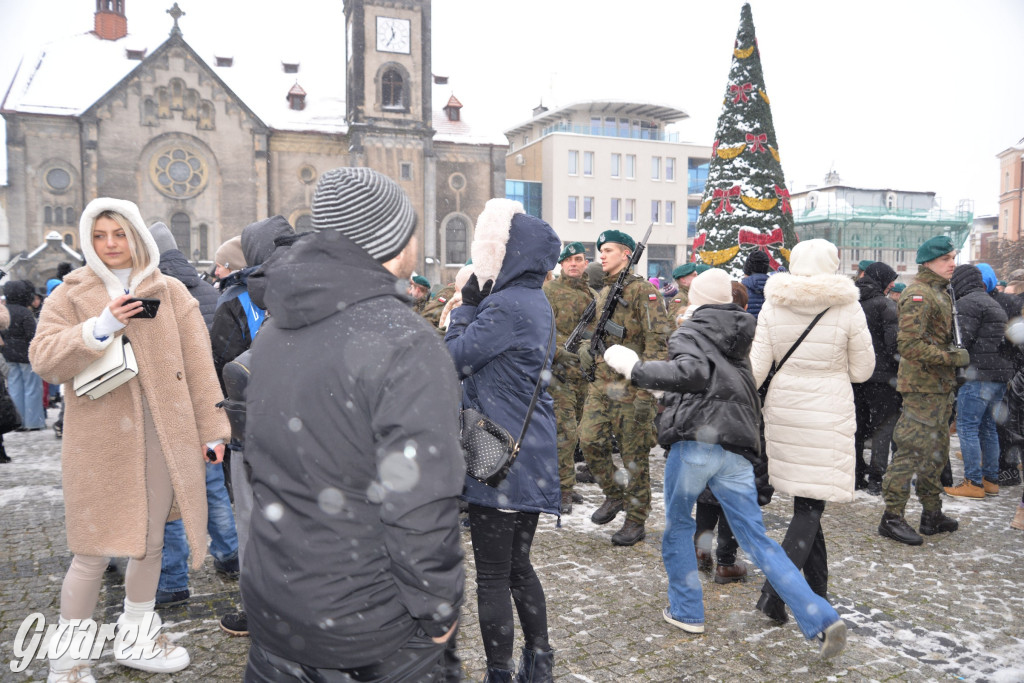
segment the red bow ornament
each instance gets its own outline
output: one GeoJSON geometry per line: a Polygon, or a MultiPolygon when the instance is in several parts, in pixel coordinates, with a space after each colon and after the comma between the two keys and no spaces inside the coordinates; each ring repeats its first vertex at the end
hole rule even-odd
{"type": "Polygon", "coordinates": [[[737,198],[741,196],[741,187],[737,185],[728,190],[714,189],[712,200],[720,200],[714,212],[717,216],[724,210],[728,213],[733,213],[734,209],[729,198],[737,198]]]}
{"type": "Polygon", "coordinates": [[[692,245],[692,253],[691,262],[696,262],[698,257],[698,252],[706,243],[706,232],[702,232],[694,237],[692,245]]]}
{"type": "Polygon", "coordinates": [[[750,147],[750,152],[763,152],[767,151],[764,145],[767,141],[767,137],[766,134],[755,135],[747,133],[745,137],[746,138],[746,142],[750,147]]]}
{"type": "Polygon", "coordinates": [[[762,233],[751,230],[741,230],[738,239],[740,245],[744,245],[748,244],[756,246],[768,256],[770,265],[773,270],[777,270],[779,264],[774,258],[767,246],[776,244],[783,245],[783,232],[781,228],[776,228],[768,233],[762,233]]]}
{"type": "Polygon", "coordinates": [[[782,188],[776,185],[774,188],[777,195],[782,201],[781,206],[781,212],[793,214],[790,202],[790,193],[788,189],[782,188]]]}
{"type": "Polygon", "coordinates": [[[730,93],[734,95],[733,103],[737,103],[741,101],[746,102],[749,100],[748,93],[752,92],[753,86],[749,82],[741,85],[730,85],[729,88],[730,93]]]}

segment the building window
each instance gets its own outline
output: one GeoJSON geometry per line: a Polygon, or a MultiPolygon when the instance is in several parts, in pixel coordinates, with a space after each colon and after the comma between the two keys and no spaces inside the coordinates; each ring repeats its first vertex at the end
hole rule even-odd
{"type": "Polygon", "coordinates": [[[703,194],[707,182],[710,160],[692,159],[688,159],[688,194],[703,194]]]}
{"type": "Polygon", "coordinates": [[[298,174],[300,181],[304,184],[308,185],[314,183],[317,179],[317,173],[315,168],[307,164],[300,167],[298,174]]]}
{"type": "Polygon", "coordinates": [[[463,266],[467,259],[467,247],[469,235],[469,223],[465,218],[459,215],[453,215],[448,218],[445,227],[445,261],[447,266],[463,266]]]}
{"type": "Polygon", "coordinates": [[[58,225],[64,225],[64,212],[63,207],[56,207],[54,211],[54,223],[58,225]]]}
{"type": "Polygon", "coordinates": [[[625,211],[624,209],[626,223],[634,223],[635,207],[635,199],[626,199],[625,202],[625,211]]]}
{"type": "Polygon", "coordinates": [[[53,208],[50,206],[44,206],[44,224],[49,225],[53,225],[53,208]]]}
{"type": "Polygon", "coordinates": [[[892,211],[896,209],[897,201],[895,193],[889,192],[886,196],[886,208],[888,211],[892,211]]]}
{"type": "Polygon", "coordinates": [[[401,162],[400,167],[400,176],[402,180],[407,181],[411,181],[413,178],[413,168],[411,162],[401,162]]]}
{"type": "Polygon", "coordinates": [[[670,182],[675,181],[675,158],[665,158],[665,180],[670,182]]]}
{"type": "MultiPolygon", "coordinates": [[[[209,230],[207,224],[203,223],[198,226],[199,247],[193,254],[195,260],[203,260],[207,259],[209,251],[209,230]]],[[[299,228],[297,224],[295,228],[299,228]]],[[[312,225],[307,229],[311,229],[312,225]]]]}
{"type": "Polygon", "coordinates": [[[542,183],[524,181],[506,180],[506,198],[518,201],[522,204],[526,213],[538,218],[543,218],[542,213],[542,183]]]}
{"type": "Polygon", "coordinates": [[[620,174],[621,154],[615,153],[611,154],[610,165],[611,172],[610,174],[612,178],[619,178],[620,174]]]}
{"type": "Polygon", "coordinates": [[[610,220],[613,222],[619,222],[620,220],[621,199],[617,198],[612,198],[610,202],[610,220]]]}
{"type": "Polygon", "coordinates": [[[658,200],[652,200],[651,205],[651,223],[658,224],[660,220],[660,212],[661,202],[658,200]]]}
{"type": "Polygon", "coordinates": [[[166,196],[177,199],[192,198],[204,190],[208,180],[208,170],[206,162],[199,156],[190,150],[178,146],[159,151],[153,156],[150,166],[150,177],[155,186],[166,196]]]}
{"type": "Polygon", "coordinates": [[[651,157],[651,180],[660,180],[661,172],[661,157],[651,157]]]}
{"type": "Polygon", "coordinates": [[[699,205],[689,205],[687,208],[687,237],[693,239],[696,235],[696,228],[699,217],[699,205]]]}
{"type": "Polygon", "coordinates": [[[293,63],[283,62],[282,64],[284,73],[288,73],[293,74],[299,72],[299,63],[293,63]]]}
{"type": "Polygon", "coordinates": [[[573,176],[578,175],[578,163],[579,153],[575,150],[569,150],[567,162],[568,162],[568,174],[573,176]]]}
{"type": "Polygon", "coordinates": [[[568,199],[568,219],[574,221],[578,219],[578,197],[570,196],[568,199]]]}
{"type": "Polygon", "coordinates": [[[665,225],[674,225],[675,201],[665,201],[665,225]]]}
{"type": "Polygon", "coordinates": [[[191,245],[191,225],[189,216],[181,211],[171,216],[171,232],[179,250],[184,254],[190,254],[191,245]]]}
{"type": "Polygon", "coordinates": [[[381,80],[382,86],[382,95],[381,97],[382,107],[386,109],[404,109],[405,105],[403,96],[404,92],[404,81],[401,74],[395,69],[389,69],[384,72],[381,80]]]}
{"type": "Polygon", "coordinates": [[[583,221],[593,221],[593,197],[583,197],[583,221]]]}
{"type": "Polygon", "coordinates": [[[651,244],[647,252],[648,262],[648,277],[658,277],[663,283],[670,281],[676,254],[676,249],[674,245],[663,245],[651,244]]]}
{"type": "Polygon", "coordinates": [[[591,117],[590,122],[590,135],[601,135],[601,124],[602,120],[601,117],[591,117]]]}
{"type": "Polygon", "coordinates": [[[71,178],[69,173],[65,170],[61,168],[53,168],[46,173],[45,180],[50,189],[56,192],[62,192],[68,189],[71,183],[71,178]]]}
{"type": "Polygon", "coordinates": [[[65,210],[65,225],[75,225],[77,222],[77,218],[75,210],[71,207],[67,207],[65,210]]]}
{"type": "Polygon", "coordinates": [[[593,176],[594,172],[594,152],[585,151],[583,155],[583,176],[593,176]]]}
{"type": "Polygon", "coordinates": [[[635,179],[636,163],[636,156],[631,154],[626,154],[626,167],[625,171],[627,179],[635,179]]]}
{"type": "Polygon", "coordinates": [[[905,262],[906,251],[897,249],[895,256],[896,263],[901,263],[905,262]]]}

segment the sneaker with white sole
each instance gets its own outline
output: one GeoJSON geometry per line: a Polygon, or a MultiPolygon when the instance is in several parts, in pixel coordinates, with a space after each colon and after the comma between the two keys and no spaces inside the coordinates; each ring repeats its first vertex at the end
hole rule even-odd
{"type": "Polygon", "coordinates": [[[845,647],[847,639],[847,627],[841,618],[831,624],[817,636],[823,642],[820,651],[820,658],[827,659],[833,657],[839,654],[845,647]]]}
{"type": "Polygon", "coordinates": [[[699,634],[704,632],[704,623],[691,623],[680,621],[672,617],[667,607],[663,609],[663,619],[668,623],[680,629],[689,633],[699,634]]]}
{"type": "Polygon", "coordinates": [[[141,623],[129,623],[123,613],[119,618],[117,624],[118,637],[115,641],[114,655],[117,662],[127,667],[154,673],[171,673],[183,670],[190,664],[190,657],[185,649],[174,644],[166,634],[160,633],[162,623],[159,615],[154,612],[148,612],[141,623]]]}

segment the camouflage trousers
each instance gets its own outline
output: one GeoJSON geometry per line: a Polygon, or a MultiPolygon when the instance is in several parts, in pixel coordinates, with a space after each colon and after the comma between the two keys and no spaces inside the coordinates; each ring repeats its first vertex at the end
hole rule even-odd
{"type": "Polygon", "coordinates": [[[940,494],[943,490],[940,481],[941,474],[949,458],[949,422],[954,400],[954,393],[925,393],[909,392],[904,394],[902,412],[895,427],[893,438],[897,448],[883,481],[883,495],[887,512],[902,515],[909,497],[912,478],[917,475],[917,495],[925,511],[937,511],[942,507],[940,494]]]}
{"type": "Polygon", "coordinates": [[[655,443],[654,422],[656,411],[653,399],[624,402],[611,399],[597,387],[591,386],[584,406],[583,417],[579,426],[580,446],[587,464],[606,497],[624,501],[628,519],[643,524],[651,508],[651,494],[649,470],[649,452],[655,443]],[[612,457],[613,436],[617,439],[625,471],[625,481],[622,481],[612,457]]]}
{"type": "Polygon", "coordinates": [[[560,485],[561,491],[571,491],[576,484],[574,456],[578,440],[578,429],[589,387],[588,383],[581,375],[563,382],[556,377],[552,381],[548,389],[554,403],[554,410],[557,423],[557,445],[560,485]]]}

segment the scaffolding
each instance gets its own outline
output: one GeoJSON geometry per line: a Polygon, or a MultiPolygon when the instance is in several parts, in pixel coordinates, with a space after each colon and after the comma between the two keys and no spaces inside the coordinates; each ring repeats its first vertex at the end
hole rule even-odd
{"type": "Polygon", "coordinates": [[[820,206],[805,212],[795,211],[794,222],[798,238],[802,240],[819,238],[828,240],[841,249],[876,249],[915,250],[926,240],[937,235],[949,235],[958,249],[967,241],[973,221],[973,207],[970,201],[961,201],[956,211],[946,211],[936,208],[926,209],[889,209],[884,207],[820,206]]]}

